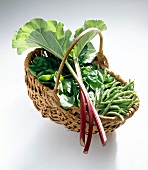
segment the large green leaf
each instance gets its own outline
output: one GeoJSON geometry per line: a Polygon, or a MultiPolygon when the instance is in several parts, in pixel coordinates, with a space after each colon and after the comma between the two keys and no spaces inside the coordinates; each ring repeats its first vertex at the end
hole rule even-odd
{"type": "Polygon", "coordinates": [[[23,27],[22,26],[19,30],[14,36],[12,42],[12,47],[17,49],[18,54],[21,54],[26,50],[32,47],[41,47],[52,53],[54,55],[62,59],[64,55],[64,54],[70,45],[71,43],[71,36],[72,34],[70,30],[65,30],[64,25],[63,23],[52,20],[45,21],[45,20],[39,18],[31,19],[29,23],[28,21],[23,27]]]}
{"type": "Polygon", "coordinates": [[[84,22],[84,26],[83,27],[85,30],[89,28],[97,28],[101,31],[103,31],[107,29],[107,27],[105,23],[101,20],[87,20],[84,22]]]}
{"type": "Polygon", "coordinates": [[[84,64],[92,63],[94,60],[96,56],[96,50],[91,42],[89,42],[83,49],[80,54],[78,59],[80,66],[84,64]]]}
{"type": "MultiPolygon", "coordinates": [[[[85,30],[89,28],[97,28],[101,31],[103,31],[107,29],[107,27],[103,21],[101,20],[87,20],[83,23],[85,24],[80,28],[78,28],[75,32],[74,38],[75,36],[75,38],[79,35],[85,30]]],[[[79,56],[81,52],[86,45],[87,44],[97,35],[97,33],[93,31],[92,31],[88,33],[81,38],[77,44],[75,50],[75,55],[78,56],[79,56]]]]}

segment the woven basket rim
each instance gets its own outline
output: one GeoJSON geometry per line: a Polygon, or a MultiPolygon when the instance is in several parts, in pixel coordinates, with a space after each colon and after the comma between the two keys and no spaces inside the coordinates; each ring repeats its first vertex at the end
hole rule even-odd
{"type": "MultiPolygon", "coordinates": [[[[42,84],[39,82],[38,81],[36,77],[32,75],[28,68],[28,65],[29,67],[31,60],[32,62],[32,57],[34,54],[34,58],[38,56],[37,54],[36,56],[37,51],[40,50],[45,50],[42,48],[37,48],[33,50],[34,51],[29,52],[26,58],[25,59],[24,63],[25,71],[27,71],[29,75],[33,77],[38,83],[38,86],[42,86],[44,90],[48,92],[53,91],[51,92],[55,91],[51,89],[47,86],[43,84],[42,84]]],[[[99,116],[102,122],[103,121],[117,122],[121,122],[121,119],[117,116],[111,117],[99,115],[99,116]]],[[[129,116],[123,116],[125,120],[126,120],[131,117],[132,117],[136,110],[137,111],[139,107],[139,102],[136,104],[131,108],[130,107],[128,114],[129,112],[129,116]]],[[[124,84],[128,83],[124,81],[120,76],[121,75],[116,74],[112,71],[111,71],[108,69],[106,69],[108,73],[115,77],[117,80],[124,84]]],[[[79,108],[75,106],[72,106],[68,109],[66,109],[67,111],[71,109],[71,107],[75,107],[75,108],[79,109],[79,108]]],[[[57,92],[55,92],[56,97],[59,99],[58,94],[57,96],[57,92]]],[[[64,108],[60,106],[61,108],[65,110],[64,108]]],[[[138,96],[137,97],[138,99],[138,96]]]]}

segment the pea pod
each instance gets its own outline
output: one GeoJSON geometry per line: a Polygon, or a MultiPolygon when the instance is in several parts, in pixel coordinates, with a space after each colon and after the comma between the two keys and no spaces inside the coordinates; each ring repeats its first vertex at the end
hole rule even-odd
{"type": "Polygon", "coordinates": [[[117,94],[110,100],[103,103],[102,101],[102,104],[109,104],[107,106],[104,110],[102,114],[105,115],[109,109],[113,102],[113,104],[125,103],[126,101],[126,103],[129,104],[132,102],[132,99],[127,99],[113,100],[116,98],[125,94],[131,93],[131,90],[130,92],[128,91],[124,91],[126,92],[122,92],[117,94]]]}
{"type": "Polygon", "coordinates": [[[106,116],[118,116],[121,120],[123,123],[125,121],[123,116],[120,114],[116,112],[110,112],[112,111],[108,112],[107,111],[106,116]]]}
{"type": "MultiPolygon", "coordinates": [[[[134,85],[134,81],[132,81],[130,82],[123,87],[122,87],[121,91],[125,91],[125,90],[128,90],[130,88],[131,89],[131,87],[134,85]]],[[[134,89],[132,88],[132,89],[134,89]]]]}
{"type": "Polygon", "coordinates": [[[127,110],[123,110],[123,109],[118,113],[124,115],[125,116],[129,116],[129,115],[127,110]]]}
{"type": "Polygon", "coordinates": [[[105,87],[106,89],[112,87],[112,85],[116,82],[115,78],[112,82],[108,83],[105,84],[105,87]]]}
{"type": "Polygon", "coordinates": [[[110,110],[115,109],[116,110],[120,110],[120,107],[117,105],[112,105],[110,108],[110,110]]]}
{"type": "Polygon", "coordinates": [[[102,101],[106,98],[108,93],[109,89],[108,90],[107,88],[102,96],[102,101]]]}
{"type": "MultiPolygon", "coordinates": [[[[114,91],[121,89],[118,87],[112,87],[112,88],[108,90],[107,97],[108,98],[110,98],[111,93],[116,92],[114,91]]],[[[112,96],[113,96],[113,95],[112,94],[112,96]]]]}
{"type": "Polygon", "coordinates": [[[127,99],[131,99],[135,94],[133,93],[128,96],[127,95],[127,99]]]}
{"type": "Polygon", "coordinates": [[[102,85],[100,89],[100,92],[98,104],[99,106],[102,100],[104,90],[104,86],[102,85]]]}
{"type": "Polygon", "coordinates": [[[115,98],[120,97],[118,96],[128,95],[134,93],[133,91],[123,91],[125,92],[118,93],[115,98]]]}
{"type": "Polygon", "coordinates": [[[129,95],[135,93],[132,91],[126,91],[122,92],[118,91],[120,92],[116,93],[117,94],[113,96],[114,99],[118,99],[118,97],[126,95],[129,95]]]}
{"type": "Polygon", "coordinates": [[[132,99],[120,99],[116,100],[112,99],[114,100],[110,100],[103,102],[101,102],[101,104],[105,105],[103,104],[108,104],[112,102],[114,104],[118,104],[127,103],[127,104],[133,101],[132,99]]]}
{"type": "Polygon", "coordinates": [[[110,111],[116,112],[125,116],[128,116],[127,110],[127,106],[125,110],[122,105],[120,108],[119,105],[113,105],[109,108],[109,112],[110,111]]]}
{"type": "Polygon", "coordinates": [[[122,83],[118,81],[114,83],[112,87],[116,87],[118,85],[122,83]]]}
{"type": "Polygon", "coordinates": [[[112,101],[109,102],[107,106],[104,110],[102,114],[102,115],[106,115],[107,112],[111,106],[113,101],[113,98],[112,101]]]}
{"type": "Polygon", "coordinates": [[[97,97],[96,106],[97,111],[98,110],[100,106],[102,99],[104,90],[104,86],[102,85],[100,89],[99,94],[97,97]]]}
{"type": "Polygon", "coordinates": [[[106,102],[107,100],[111,100],[115,95],[119,93],[119,90],[115,91],[103,101],[106,102]]]}
{"type": "Polygon", "coordinates": [[[134,100],[128,107],[128,109],[132,107],[133,106],[135,106],[133,105],[139,102],[139,99],[136,100],[134,100]]]}

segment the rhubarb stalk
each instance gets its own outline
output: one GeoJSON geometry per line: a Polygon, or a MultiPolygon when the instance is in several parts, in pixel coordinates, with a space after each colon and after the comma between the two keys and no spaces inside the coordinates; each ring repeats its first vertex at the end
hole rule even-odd
{"type": "MultiPolygon", "coordinates": [[[[93,115],[90,102],[89,103],[89,99],[87,93],[85,94],[83,94],[83,91],[80,86],[80,95],[83,96],[84,96],[84,98],[80,98],[81,103],[82,103],[81,107],[81,111],[80,113],[81,117],[80,132],[80,142],[82,146],[85,146],[84,151],[84,153],[88,153],[88,152],[90,145],[92,136],[93,126],[93,115]],[[89,119],[89,124],[88,135],[86,144],[86,146],[84,142],[85,140],[84,135],[85,137],[85,132],[86,116],[86,108],[84,108],[84,104],[86,103],[87,105],[87,111],[89,119]],[[83,144],[85,145],[82,145],[83,144]]],[[[83,85],[83,82],[81,72],[78,60],[79,59],[75,56],[73,56],[74,61],[75,65],[76,72],[78,77],[79,83],[80,81],[83,85]]]]}
{"type": "MultiPolygon", "coordinates": [[[[80,122],[80,142],[81,146],[85,147],[85,135],[86,119],[86,103],[87,105],[86,101],[86,97],[84,93],[83,95],[83,90],[80,86],[79,88],[80,94],[80,119],[81,117],[80,122]]],[[[75,65],[76,72],[78,77],[79,82],[83,83],[82,78],[81,72],[78,61],[78,59],[74,54],[73,58],[75,65]]]]}
{"type": "Polygon", "coordinates": [[[85,97],[83,93],[83,91],[80,87],[80,142],[81,146],[83,146],[84,148],[85,144],[85,131],[86,117],[86,104],[85,97]]]}
{"type": "MultiPolygon", "coordinates": [[[[89,118],[89,128],[87,140],[84,150],[84,153],[88,153],[89,147],[91,142],[93,127],[93,117],[94,119],[96,124],[101,140],[103,146],[105,145],[107,140],[105,132],[99,116],[92,102],[91,101],[87,91],[83,83],[79,65],[78,61],[77,61],[75,56],[74,58],[77,75],[73,69],[70,65],[66,60],[70,52],[78,41],[87,33],[91,31],[96,31],[100,36],[100,47],[99,52],[102,53],[102,45],[103,39],[101,33],[98,29],[94,28],[89,28],[81,33],[75,40],[71,45],[65,54],[58,71],[56,82],[54,89],[57,92],[58,84],[61,72],[63,68],[64,64],[66,64],[68,68],[78,84],[80,89],[80,93],[84,95],[84,98],[80,101],[83,102],[82,107],[81,114],[83,110],[84,105],[85,107],[85,103],[86,100],[87,105],[87,109],[89,118]],[[85,97],[85,100],[84,102],[83,99],[84,100],[85,97]]],[[[80,128],[81,132],[80,134],[81,136],[80,138],[81,144],[83,147],[85,143],[84,131],[85,127],[84,125],[86,121],[85,115],[86,117],[86,112],[84,108],[84,112],[81,115],[82,120],[81,121],[82,123],[80,128]]]]}

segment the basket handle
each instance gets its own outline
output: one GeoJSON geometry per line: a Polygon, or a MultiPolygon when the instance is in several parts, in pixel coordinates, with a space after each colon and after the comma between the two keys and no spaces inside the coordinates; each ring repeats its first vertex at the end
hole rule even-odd
{"type": "Polygon", "coordinates": [[[93,64],[96,64],[103,63],[105,67],[108,67],[108,63],[106,58],[103,54],[103,38],[102,34],[100,30],[96,28],[89,28],[87,29],[80,34],[73,42],[70,46],[65,54],[63,59],[58,70],[57,76],[54,89],[56,92],[58,87],[60,76],[61,73],[67,58],[69,54],[73,48],[82,37],[89,32],[93,31],[98,33],[100,38],[100,41],[99,50],[96,63],[93,64]],[[103,62],[106,61],[106,64],[103,62]]]}

